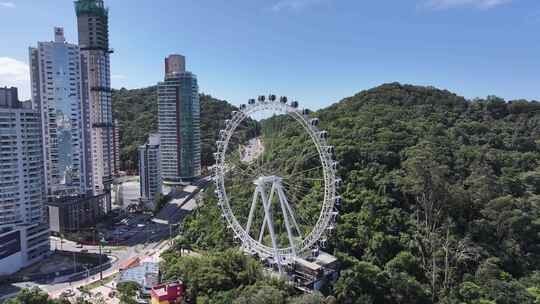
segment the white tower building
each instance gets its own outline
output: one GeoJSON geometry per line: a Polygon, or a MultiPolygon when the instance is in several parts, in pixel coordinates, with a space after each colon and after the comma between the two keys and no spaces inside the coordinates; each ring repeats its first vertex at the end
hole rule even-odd
{"type": "MultiPolygon", "coordinates": [[[[0,102],[0,275],[10,274],[43,258],[49,251],[49,231],[44,216],[44,204],[46,200],[43,166],[40,116],[38,112],[32,109],[29,103],[22,104],[17,100],[13,99],[0,102]]],[[[0,95],[7,89],[0,88],[0,95]]]]}
{"type": "Polygon", "coordinates": [[[92,188],[85,163],[83,109],[81,95],[81,76],[79,46],[65,42],[63,28],[54,28],[55,40],[50,42],[38,42],[38,48],[30,48],[30,60],[32,95],[33,107],[41,112],[43,146],[46,187],[48,195],[83,194],[92,188]]]}

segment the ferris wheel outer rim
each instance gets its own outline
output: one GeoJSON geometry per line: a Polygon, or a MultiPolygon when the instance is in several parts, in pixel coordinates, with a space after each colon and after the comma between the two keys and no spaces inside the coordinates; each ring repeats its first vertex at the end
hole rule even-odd
{"type": "Polygon", "coordinates": [[[216,163],[213,174],[218,198],[218,204],[229,227],[233,230],[235,239],[240,239],[243,248],[256,254],[272,256],[277,255],[285,259],[293,256],[295,252],[299,254],[314,248],[326,233],[330,230],[337,214],[335,207],[335,200],[337,196],[336,184],[337,178],[333,167],[334,161],[331,154],[322,147],[329,147],[325,139],[320,136],[323,131],[312,125],[301,111],[287,104],[277,101],[258,101],[234,112],[232,117],[226,125],[224,130],[219,131],[220,140],[217,142],[216,163]],[[291,117],[301,124],[304,129],[309,135],[318,152],[323,171],[324,187],[324,195],[318,219],[312,230],[297,243],[294,250],[291,246],[278,248],[277,252],[271,247],[267,246],[250,236],[238,221],[231,208],[225,187],[225,156],[230,139],[239,125],[251,114],[269,109],[278,111],[291,117]]]}

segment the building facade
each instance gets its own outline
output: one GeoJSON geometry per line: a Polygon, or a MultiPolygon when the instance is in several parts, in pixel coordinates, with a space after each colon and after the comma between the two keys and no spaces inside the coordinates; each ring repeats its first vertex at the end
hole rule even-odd
{"type": "Polygon", "coordinates": [[[151,304],[168,304],[181,303],[184,297],[185,289],[186,291],[185,285],[180,280],[176,282],[172,282],[167,284],[162,284],[154,286],[151,290],[151,304]]]}
{"type": "Polygon", "coordinates": [[[140,188],[141,202],[148,208],[153,210],[155,207],[156,200],[161,191],[160,153],[160,142],[159,135],[155,134],[151,134],[146,144],[142,145],[138,148],[139,154],[139,166],[140,188]]]}
{"type": "Polygon", "coordinates": [[[114,126],[113,135],[114,133],[113,146],[113,177],[119,177],[120,175],[120,130],[121,126],[118,120],[116,119],[115,118],[113,128],[114,126]]]}
{"type": "Polygon", "coordinates": [[[79,46],[72,44],[66,43],[63,28],[54,28],[54,41],[48,42],[38,42],[38,47],[29,49],[31,77],[32,99],[33,107],[41,112],[43,147],[43,155],[45,171],[45,178],[47,194],[51,196],[62,195],[66,193],[86,193],[88,189],[92,189],[90,175],[92,170],[87,170],[86,163],[84,128],[81,93],[81,78],[79,46]]]}
{"type": "MultiPolygon", "coordinates": [[[[41,125],[39,112],[32,109],[30,103],[22,103],[11,99],[10,102],[0,103],[0,275],[14,273],[20,269],[40,260],[49,252],[49,233],[44,214],[44,204],[46,200],[42,153],[41,130],[41,125]]],[[[6,89],[0,88],[0,95],[5,94],[6,89]]]]}
{"type": "Polygon", "coordinates": [[[108,24],[108,11],[102,0],[77,0],[75,4],[78,28],[78,39],[80,51],[81,63],[82,93],[84,119],[86,123],[85,136],[86,140],[85,148],[88,155],[86,167],[91,168],[92,176],[91,182],[93,195],[106,194],[108,202],[106,209],[111,210],[110,197],[114,161],[113,150],[114,137],[111,98],[110,71],[110,56],[108,24]]]}
{"type": "Polygon", "coordinates": [[[73,233],[81,230],[81,228],[92,227],[105,215],[107,200],[106,194],[100,194],[102,195],[90,196],[83,195],[58,198],[47,203],[49,218],[50,231],[56,234],[65,233],[73,233]]]}
{"type": "Polygon", "coordinates": [[[185,70],[185,58],[180,55],[171,55],[165,59],[165,80],[158,84],[158,126],[160,138],[161,172],[163,183],[170,186],[185,184],[197,179],[201,173],[200,108],[197,79],[195,75],[185,70]]]}

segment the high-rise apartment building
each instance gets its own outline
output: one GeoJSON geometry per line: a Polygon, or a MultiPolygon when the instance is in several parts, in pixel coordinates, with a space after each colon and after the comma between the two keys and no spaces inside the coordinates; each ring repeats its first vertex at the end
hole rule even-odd
{"type": "MultiPolygon", "coordinates": [[[[44,204],[46,200],[43,166],[40,113],[32,109],[30,103],[24,103],[11,99],[11,102],[0,102],[0,275],[10,274],[43,258],[49,251],[49,230],[44,218],[44,204]]],[[[7,94],[5,88],[0,88],[0,95],[7,94]]]]}
{"type": "Polygon", "coordinates": [[[163,82],[158,83],[158,124],[160,139],[161,172],[163,183],[171,186],[187,183],[199,177],[201,173],[200,156],[201,152],[200,131],[200,108],[197,79],[195,75],[185,70],[185,58],[180,55],[170,55],[165,60],[165,78],[163,82]]]}
{"type": "Polygon", "coordinates": [[[42,131],[46,188],[48,195],[83,194],[92,187],[90,174],[92,170],[87,170],[85,161],[86,157],[84,134],[83,107],[81,96],[81,76],[79,47],[74,44],[66,43],[63,28],[54,28],[54,41],[46,42],[38,42],[37,48],[31,47],[29,53],[33,107],[41,112],[42,131]]]}
{"type": "Polygon", "coordinates": [[[91,168],[92,176],[93,194],[105,193],[108,197],[108,209],[110,209],[110,195],[114,162],[113,157],[113,143],[114,137],[111,98],[110,71],[110,57],[108,25],[108,10],[104,5],[103,0],[77,0],[75,4],[78,28],[78,37],[81,59],[82,91],[83,109],[86,122],[87,142],[84,147],[89,154],[87,166],[91,168]]]}
{"type": "Polygon", "coordinates": [[[158,194],[161,193],[161,184],[160,161],[160,142],[159,135],[155,134],[151,134],[148,139],[147,143],[138,147],[139,155],[139,168],[141,201],[149,208],[154,209],[158,194]]]}

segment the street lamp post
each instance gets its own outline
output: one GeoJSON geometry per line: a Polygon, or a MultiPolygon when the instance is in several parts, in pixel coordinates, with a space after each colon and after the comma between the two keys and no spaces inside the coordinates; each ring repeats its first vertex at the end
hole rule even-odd
{"type": "Polygon", "coordinates": [[[75,274],[77,269],[76,266],[76,253],[77,252],[73,251],[73,264],[74,272],[75,274]]]}
{"type": "Polygon", "coordinates": [[[103,274],[102,257],[102,245],[107,243],[107,242],[103,236],[103,234],[101,233],[99,233],[99,260],[100,276],[100,280],[103,280],[103,274]]]}

